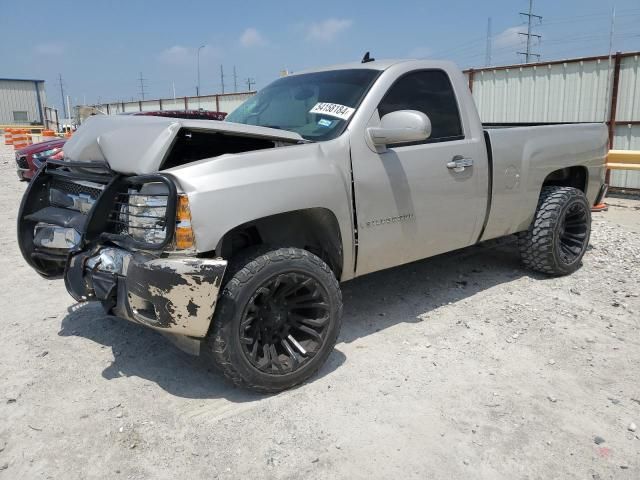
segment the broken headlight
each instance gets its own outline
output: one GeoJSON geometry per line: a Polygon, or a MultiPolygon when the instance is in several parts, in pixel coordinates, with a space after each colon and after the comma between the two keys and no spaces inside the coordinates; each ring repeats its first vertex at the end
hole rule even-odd
{"type": "Polygon", "coordinates": [[[167,204],[169,196],[169,192],[165,184],[159,183],[149,183],[143,185],[138,191],[134,190],[129,191],[129,198],[122,215],[127,228],[127,232],[131,238],[138,242],[149,244],[161,244],[166,240],[167,234],[167,204]]]}

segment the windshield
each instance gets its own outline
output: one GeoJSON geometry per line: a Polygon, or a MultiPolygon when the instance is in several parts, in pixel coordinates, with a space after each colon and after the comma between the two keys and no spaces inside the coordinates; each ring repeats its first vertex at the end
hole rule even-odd
{"type": "Polygon", "coordinates": [[[263,89],[259,93],[242,104],[227,117],[225,121],[274,128],[296,132],[306,139],[314,141],[329,140],[337,137],[343,132],[355,110],[380,72],[376,70],[360,69],[353,69],[312,73],[292,76],[279,79],[263,89]]]}

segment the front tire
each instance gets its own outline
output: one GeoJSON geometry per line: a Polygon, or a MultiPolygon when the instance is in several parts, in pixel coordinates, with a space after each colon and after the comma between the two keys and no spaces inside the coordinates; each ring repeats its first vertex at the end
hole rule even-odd
{"type": "Polygon", "coordinates": [[[519,235],[519,245],[521,257],[524,265],[533,270],[550,275],[566,275],[575,272],[579,267],[589,242],[591,229],[591,218],[590,207],[583,192],[575,188],[569,187],[549,186],[543,187],[534,219],[529,229],[519,235]]]}
{"type": "Polygon", "coordinates": [[[231,262],[228,277],[214,315],[212,328],[206,340],[206,351],[227,378],[237,385],[264,393],[278,392],[292,387],[307,380],[322,366],[333,349],[340,331],[342,312],[341,294],[338,282],[329,267],[318,257],[305,250],[294,248],[282,248],[264,253],[256,252],[241,256],[231,262]]]}

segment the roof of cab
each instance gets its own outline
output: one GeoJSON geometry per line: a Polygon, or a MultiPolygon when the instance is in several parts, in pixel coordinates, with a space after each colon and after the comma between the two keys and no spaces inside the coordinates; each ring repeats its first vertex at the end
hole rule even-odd
{"type": "Polygon", "coordinates": [[[394,65],[399,63],[416,61],[414,59],[385,59],[381,60],[376,60],[365,63],[359,62],[352,62],[343,64],[333,65],[317,68],[308,69],[298,72],[293,73],[292,75],[296,75],[315,72],[338,70],[359,69],[378,70],[383,71],[394,65]]]}

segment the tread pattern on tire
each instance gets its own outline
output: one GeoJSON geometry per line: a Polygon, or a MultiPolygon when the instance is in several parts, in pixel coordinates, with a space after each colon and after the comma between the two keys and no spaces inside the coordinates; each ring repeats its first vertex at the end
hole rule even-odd
{"type": "Polygon", "coordinates": [[[519,234],[519,249],[522,261],[525,266],[533,270],[550,275],[562,275],[571,273],[572,269],[563,268],[556,260],[554,253],[554,236],[564,205],[576,198],[582,198],[586,203],[586,199],[582,191],[571,187],[547,186],[542,189],[539,199],[534,220],[528,230],[519,234]]]}
{"type": "MultiPolygon", "coordinates": [[[[313,263],[327,278],[328,287],[332,290],[338,300],[338,312],[333,337],[328,339],[327,348],[328,352],[332,351],[337,339],[340,330],[342,319],[342,298],[339,284],[333,272],[324,261],[315,255],[305,250],[297,248],[284,248],[268,251],[268,248],[260,247],[242,252],[230,262],[228,269],[228,280],[224,286],[214,316],[212,328],[208,337],[208,353],[212,356],[215,363],[227,379],[237,386],[247,388],[262,393],[273,393],[283,390],[276,387],[272,388],[253,384],[243,377],[233,363],[222,330],[231,327],[231,319],[235,313],[236,301],[240,292],[252,278],[256,274],[271,263],[278,263],[292,260],[313,263]]],[[[313,370],[289,388],[303,382],[308,378],[314,375],[325,361],[319,361],[313,370]]]]}

